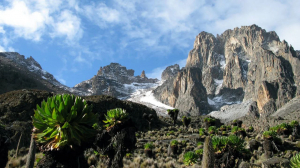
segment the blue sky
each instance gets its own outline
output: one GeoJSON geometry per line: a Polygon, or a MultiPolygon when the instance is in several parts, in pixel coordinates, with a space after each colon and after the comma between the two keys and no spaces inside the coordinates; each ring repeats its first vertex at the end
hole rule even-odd
{"type": "Polygon", "coordinates": [[[41,65],[43,69],[51,73],[62,83],[71,87],[94,76],[100,68],[113,62],[117,62],[135,71],[135,75],[139,75],[144,69],[147,76],[160,78],[162,70],[167,66],[177,63],[184,67],[188,53],[193,47],[195,37],[203,30],[215,34],[222,34],[225,30],[242,26],[256,24],[268,31],[276,31],[280,38],[284,39],[294,46],[294,48],[300,50],[300,10],[300,0],[212,0],[152,0],[148,1],[128,0],[71,0],[67,1],[55,0],[1,0],[0,5],[0,51],[13,51],[18,52],[26,57],[33,56],[41,65]]]}

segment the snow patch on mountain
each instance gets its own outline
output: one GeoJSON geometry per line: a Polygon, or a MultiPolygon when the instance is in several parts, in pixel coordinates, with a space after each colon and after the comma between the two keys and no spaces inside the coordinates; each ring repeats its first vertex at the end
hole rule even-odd
{"type": "Polygon", "coordinates": [[[148,107],[152,108],[156,111],[158,115],[163,116],[167,116],[167,112],[166,114],[167,109],[173,109],[173,107],[167,105],[162,103],[155,98],[152,92],[156,87],[160,86],[163,82],[161,81],[154,83],[147,83],[149,84],[144,83],[143,85],[138,85],[134,84],[128,85],[125,87],[130,87],[134,90],[135,90],[130,96],[130,97],[125,100],[127,100],[141,104],[145,105],[148,107]]]}

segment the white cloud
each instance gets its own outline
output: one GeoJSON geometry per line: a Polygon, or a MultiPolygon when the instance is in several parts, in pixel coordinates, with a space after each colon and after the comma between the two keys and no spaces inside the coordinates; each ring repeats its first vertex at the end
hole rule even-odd
{"type": "Polygon", "coordinates": [[[83,30],[82,32],[81,25],[81,21],[77,16],[73,15],[71,11],[67,10],[63,10],[57,18],[57,20],[53,25],[55,31],[52,34],[53,37],[58,36],[66,36],[68,42],[72,42],[72,40],[80,39],[82,36],[83,30]]]}
{"type": "Polygon", "coordinates": [[[80,26],[81,20],[76,16],[70,12],[69,8],[75,6],[69,6],[75,3],[64,3],[64,1],[56,0],[13,0],[9,1],[7,0],[7,3],[0,4],[0,26],[4,32],[10,29],[12,29],[14,33],[10,38],[14,39],[19,38],[24,38],[30,40],[36,41],[40,41],[44,36],[57,37],[65,37],[68,41],[77,40],[81,38],[82,30],[80,26]]]}
{"type": "Polygon", "coordinates": [[[97,4],[92,3],[91,5],[86,5],[82,8],[81,13],[82,14],[88,18],[93,22],[94,22],[99,26],[103,28],[106,28],[108,23],[109,24],[118,23],[120,20],[120,16],[119,12],[115,9],[109,7],[105,4],[101,2],[97,4]]]}

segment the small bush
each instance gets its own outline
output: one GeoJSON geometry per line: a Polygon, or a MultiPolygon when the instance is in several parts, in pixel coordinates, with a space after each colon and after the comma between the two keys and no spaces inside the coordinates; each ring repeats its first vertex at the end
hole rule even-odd
{"type": "Polygon", "coordinates": [[[195,154],[202,156],[200,155],[203,155],[203,149],[202,148],[197,150],[196,149],[195,154]]]}
{"type": "Polygon", "coordinates": [[[203,145],[203,142],[199,141],[198,143],[197,141],[197,146],[199,146],[203,145]]]}
{"type": "Polygon", "coordinates": [[[147,150],[149,149],[153,149],[154,147],[153,143],[147,143],[144,145],[144,149],[147,150]]]}
{"type": "Polygon", "coordinates": [[[204,128],[200,128],[199,131],[199,135],[201,136],[205,135],[205,129],[204,128]]]}
{"type": "Polygon", "coordinates": [[[198,158],[197,154],[191,151],[187,152],[184,154],[184,164],[190,166],[188,165],[192,165],[196,163],[197,162],[197,158],[198,158]]]}
{"type": "Polygon", "coordinates": [[[267,139],[276,137],[276,132],[274,131],[264,131],[263,133],[263,137],[267,139]]]}
{"type": "Polygon", "coordinates": [[[295,120],[291,121],[289,125],[292,127],[294,127],[299,126],[299,122],[295,120]]]}
{"type": "Polygon", "coordinates": [[[208,129],[208,133],[211,134],[218,132],[217,131],[217,130],[216,126],[210,126],[208,129]]]}
{"type": "Polygon", "coordinates": [[[205,122],[209,122],[210,123],[215,122],[215,119],[208,117],[204,119],[205,122]]]}
{"type": "Polygon", "coordinates": [[[172,140],[170,144],[172,146],[177,146],[178,145],[178,141],[176,140],[172,140]]]}

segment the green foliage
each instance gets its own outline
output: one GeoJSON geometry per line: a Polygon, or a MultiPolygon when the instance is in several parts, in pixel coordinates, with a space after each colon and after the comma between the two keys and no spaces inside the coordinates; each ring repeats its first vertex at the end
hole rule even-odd
{"type": "Polygon", "coordinates": [[[94,150],[94,153],[96,156],[99,155],[99,152],[98,152],[94,150]]]}
{"type": "Polygon", "coordinates": [[[289,125],[292,127],[295,127],[299,125],[299,122],[295,120],[291,121],[289,125]]]}
{"type": "Polygon", "coordinates": [[[147,150],[149,149],[153,149],[154,147],[153,143],[147,143],[144,145],[144,149],[147,150]]]}
{"type": "Polygon", "coordinates": [[[229,141],[230,142],[228,142],[231,148],[236,151],[241,152],[244,150],[244,140],[239,137],[234,135],[231,135],[228,137],[229,141]]]}
{"type": "Polygon", "coordinates": [[[226,126],[225,125],[221,125],[219,129],[222,131],[226,130],[226,126]]]}
{"type": "Polygon", "coordinates": [[[203,145],[203,142],[199,141],[198,143],[197,141],[197,146],[199,146],[203,145]]]}
{"type": "Polygon", "coordinates": [[[290,164],[291,168],[300,168],[300,153],[297,154],[290,159],[290,164]]]}
{"type": "Polygon", "coordinates": [[[130,153],[126,153],[125,157],[126,155],[126,158],[128,158],[132,157],[132,154],[130,153]]]}
{"type": "Polygon", "coordinates": [[[197,158],[198,158],[197,154],[191,151],[187,152],[184,154],[184,161],[183,161],[185,165],[188,165],[186,166],[191,165],[192,165],[197,162],[197,158]]]}
{"type": "Polygon", "coordinates": [[[212,144],[215,151],[215,152],[220,153],[225,151],[229,149],[232,150],[239,152],[242,152],[244,149],[244,141],[240,138],[239,137],[234,135],[230,135],[229,137],[223,136],[213,136],[212,139],[212,144]]]}
{"type": "Polygon", "coordinates": [[[233,123],[237,123],[238,119],[237,121],[236,119],[231,122],[233,123]]]}
{"type": "Polygon", "coordinates": [[[169,116],[170,116],[173,121],[174,126],[176,123],[177,118],[178,116],[179,110],[177,109],[168,109],[167,112],[169,116]]]}
{"type": "Polygon", "coordinates": [[[215,151],[216,152],[220,152],[224,151],[227,146],[229,142],[229,139],[227,137],[223,136],[213,136],[212,139],[212,144],[215,151]]]}
{"type": "Polygon", "coordinates": [[[239,131],[239,127],[238,126],[234,126],[231,130],[231,132],[235,134],[236,133],[239,131]]]}
{"type": "Polygon", "coordinates": [[[263,133],[263,137],[267,139],[276,137],[276,135],[277,135],[275,131],[264,131],[263,133]]]}
{"type": "Polygon", "coordinates": [[[208,129],[208,133],[211,134],[218,132],[217,131],[217,130],[216,126],[210,126],[208,129]]]}
{"type": "Polygon", "coordinates": [[[173,140],[170,142],[171,146],[177,146],[178,145],[178,141],[177,140],[173,140]]]}
{"type": "Polygon", "coordinates": [[[200,155],[200,156],[203,155],[203,149],[202,148],[200,149],[195,150],[195,154],[200,155]]]}
{"type": "Polygon", "coordinates": [[[182,140],[181,143],[182,145],[186,145],[187,142],[184,140],[182,140]]]}
{"type": "Polygon", "coordinates": [[[46,103],[45,99],[41,104],[41,106],[37,105],[37,109],[34,110],[35,113],[33,117],[33,125],[37,130],[34,134],[35,140],[46,150],[52,150],[61,148],[65,146],[80,145],[82,141],[86,141],[91,138],[95,136],[96,131],[93,127],[97,122],[98,118],[92,111],[91,107],[87,104],[85,100],[80,97],[76,97],[73,95],[65,94],[63,95],[57,95],[53,97],[49,97],[46,103]]]}
{"type": "Polygon", "coordinates": [[[107,115],[105,115],[106,120],[103,120],[104,124],[105,123],[107,124],[103,126],[105,126],[107,130],[109,130],[117,124],[122,122],[127,119],[128,115],[125,110],[120,108],[115,108],[117,109],[112,109],[107,112],[107,115]]]}
{"type": "Polygon", "coordinates": [[[216,120],[210,117],[206,117],[204,120],[205,122],[209,122],[210,123],[215,121],[216,120]]]}
{"type": "Polygon", "coordinates": [[[201,136],[205,135],[205,129],[204,128],[200,128],[199,131],[199,135],[201,136]]]}

